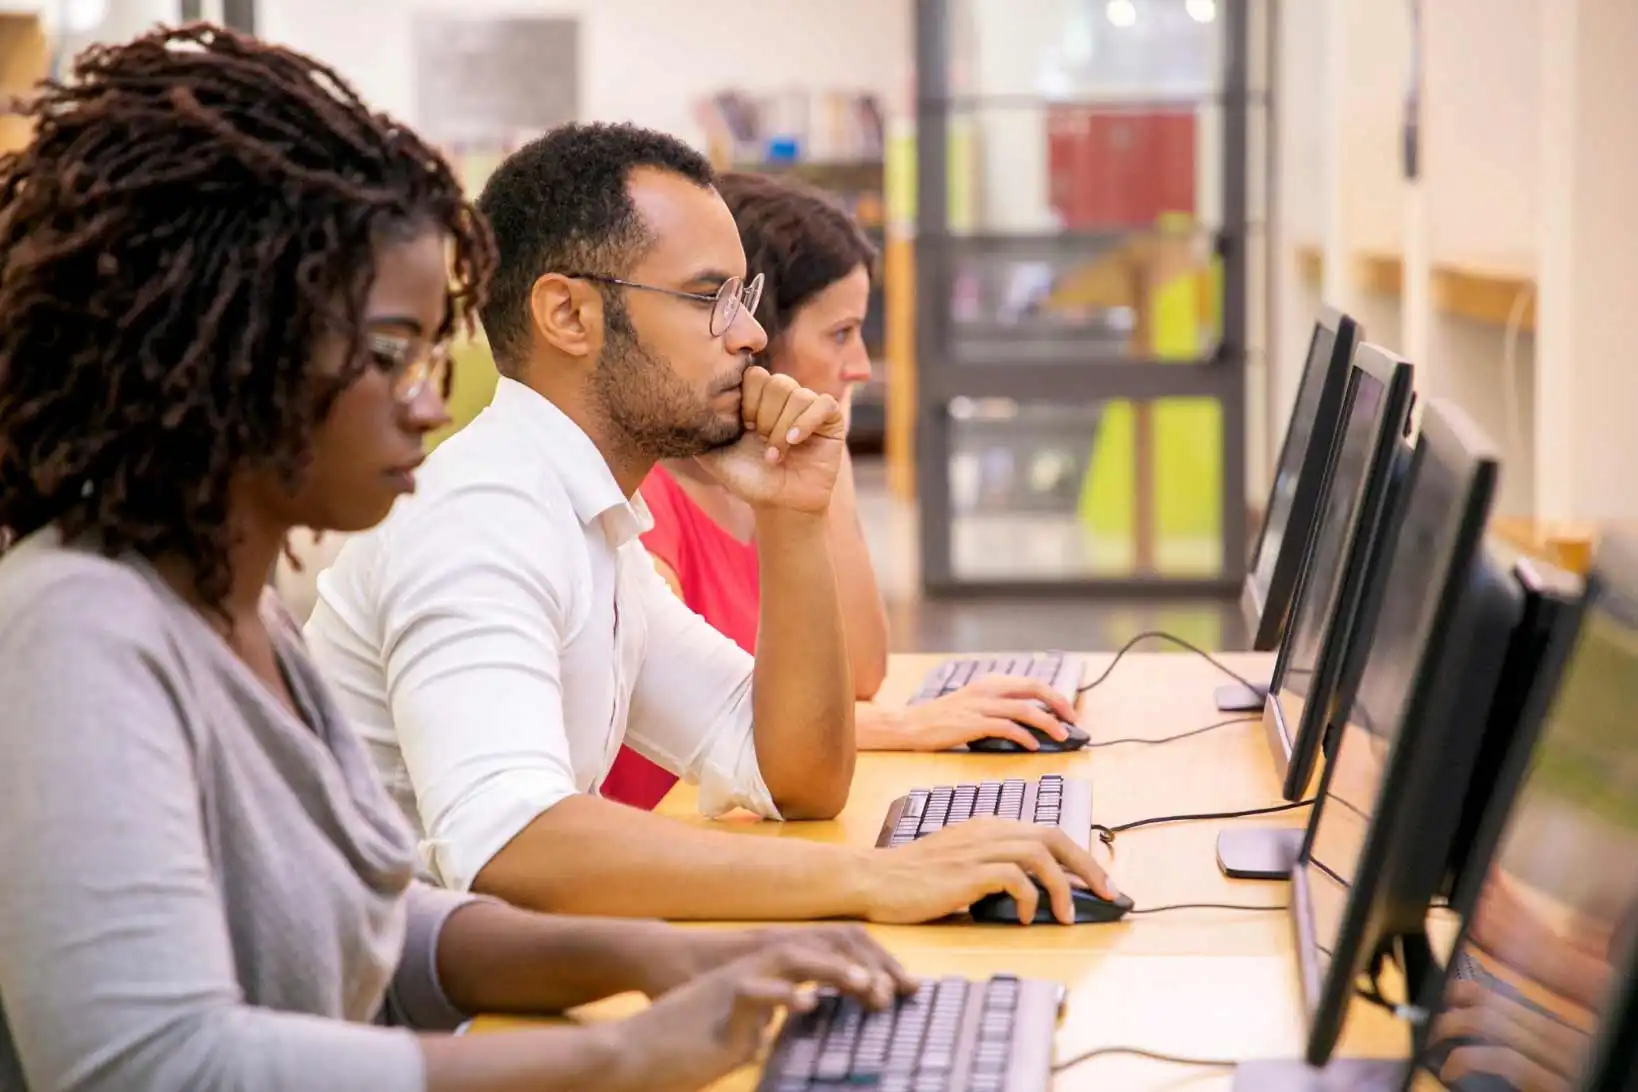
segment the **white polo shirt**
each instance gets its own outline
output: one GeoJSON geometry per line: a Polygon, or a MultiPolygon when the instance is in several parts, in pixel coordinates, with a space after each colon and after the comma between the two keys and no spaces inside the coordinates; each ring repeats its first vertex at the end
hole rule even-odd
{"type": "Polygon", "coordinates": [[[305,630],[313,655],[371,750],[384,779],[421,834],[423,866],[434,881],[465,891],[481,868],[535,817],[570,794],[597,792],[622,743],[700,787],[700,811],[712,816],[739,806],[773,819],[778,813],[759,770],[752,731],[752,658],[680,602],[659,577],[638,539],[651,520],[640,498],[628,502],[591,439],[552,403],[523,384],[502,377],[490,407],[427,458],[417,486],[378,528],[350,540],[318,582],[318,599],[305,630]]]}

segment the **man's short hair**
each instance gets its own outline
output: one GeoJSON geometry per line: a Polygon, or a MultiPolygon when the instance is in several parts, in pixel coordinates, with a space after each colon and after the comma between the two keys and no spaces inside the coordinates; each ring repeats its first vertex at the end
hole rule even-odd
{"type": "Polygon", "coordinates": [[[714,173],[707,159],[673,136],[627,124],[574,124],[556,128],[510,155],[488,180],[476,204],[492,225],[498,261],[481,318],[500,372],[512,376],[521,365],[528,345],[529,299],[534,282],[548,272],[623,275],[652,242],[627,189],[633,169],[651,167],[678,174],[704,187],[713,185],[714,173]]]}

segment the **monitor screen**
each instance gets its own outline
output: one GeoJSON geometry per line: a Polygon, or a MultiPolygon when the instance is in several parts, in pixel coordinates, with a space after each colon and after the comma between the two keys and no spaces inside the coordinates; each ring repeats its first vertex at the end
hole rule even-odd
{"type": "Polygon", "coordinates": [[[1577,1090],[1590,1042],[1617,994],[1614,969],[1628,967],[1638,908],[1638,605],[1628,589],[1598,589],[1540,731],[1526,772],[1505,818],[1470,921],[1456,949],[1441,1001],[1429,1025],[1414,1087],[1552,1092],[1577,1090]]]}
{"type": "Polygon", "coordinates": [[[1268,589],[1274,578],[1274,571],[1282,550],[1282,542],[1291,518],[1301,470],[1307,456],[1325,385],[1327,366],[1335,347],[1338,332],[1322,321],[1316,324],[1272,489],[1263,529],[1253,560],[1253,579],[1259,588],[1268,589]]]}
{"type": "Polygon", "coordinates": [[[1366,661],[1343,726],[1311,828],[1307,872],[1320,977],[1330,977],[1329,965],[1342,925],[1388,762],[1427,641],[1425,621],[1441,592],[1437,584],[1447,578],[1438,559],[1449,558],[1464,515],[1464,483],[1457,470],[1440,459],[1419,458],[1384,579],[1381,602],[1366,661]]]}
{"type": "Polygon", "coordinates": [[[1329,484],[1327,488],[1283,652],[1278,687],[1287,725],[1302,723],[1302,709],[1311,691],[1310,685],[1320,657],[1325,623],[1340,587],[1341,570],[1350,533],[1365,492],[1366,480],[1387,400],[1385,387],[1375,376],[1356,368],[1350,381],[1352,389],[1346,406],[1342,438],[1329,484]]]}

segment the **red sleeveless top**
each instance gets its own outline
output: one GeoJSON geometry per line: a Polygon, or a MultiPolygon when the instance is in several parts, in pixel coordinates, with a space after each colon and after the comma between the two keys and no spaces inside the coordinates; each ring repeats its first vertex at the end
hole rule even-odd
{"type": "MultiPolygon", "coordinates": [[[[676,572],[685,604],[715,628],[754,656],[759,614],[759,571],[755,544],[736,540],[700,509],[666,470],[656,465],[638,490],[653,516],[654,527],[640,539],[649,553],[676,572]]],[[[604,797],[647,810],[655,807],[678,778],[624,746],[600,789],[604,797]]]]}

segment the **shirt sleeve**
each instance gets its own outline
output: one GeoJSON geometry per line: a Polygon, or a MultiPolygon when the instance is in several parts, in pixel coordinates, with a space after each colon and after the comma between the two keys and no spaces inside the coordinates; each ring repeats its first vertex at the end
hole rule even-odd
{"type": "Polygon", "coordinates": [[[386,997],[387,1023],[427,1031],[453,1031],[473,1015],[455,1007],[444,992],[437,969],[438,944],[444,924],[455,911],[478,900],[475,896],[443,890],[417,881],[412,883],[406,894],[407,916],[404,950],[386,997]]]}
{"type": "Polygon", "coordinates": [[[754,736],[752,692],[753,658],[685,605],[671,591],[651,565],[641,564],[633,576],[648,627],[645,655],[634,689],[626,741],[635,751],[699,786],[699,812],[714,817],[740,807],[771,820],[781,817],[759,769],[754,736]]]}
{"type": "Polygon", "coordinates": [[[422,1092],[426,1076],[419,1046],[410,1032],[246,1005],[237,977],[227,925],[200,817],[192,750],[173,693],[158,622],[143,616],[153,609],[114,582],[76,575],[76,587],[13,611],[0,632],[0,708],[5,709],[6,753],[0,771],[0,974],[6,1023],[27,1088],[99,1092],[146,1088],[264,1089],[273,1092],[340,1092],[362,1088],[422,1092]]]}
{"type": "Polygon", "coordinates": [[[377,608],[390,714],[426,836],[423,854],[441,885],[465,892],[487,862],[537,816],[577,791],[564,721],[560,653],[566,635],[571,561],[561,544],[563,524],[523,490],[505,484],[485,483],[450,492],[395,529],[382,548],[377,575],[377,608]]]}

